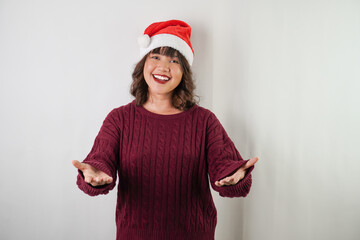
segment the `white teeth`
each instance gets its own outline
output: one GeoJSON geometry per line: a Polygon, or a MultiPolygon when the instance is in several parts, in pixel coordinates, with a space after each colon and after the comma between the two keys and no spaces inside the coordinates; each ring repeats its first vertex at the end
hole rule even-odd
{"type": "Polygon", "coordinates": [[[167,81],[171,78],[161,76],[159,75],[152,75],[157,79],[165,81],[167,81]]]}

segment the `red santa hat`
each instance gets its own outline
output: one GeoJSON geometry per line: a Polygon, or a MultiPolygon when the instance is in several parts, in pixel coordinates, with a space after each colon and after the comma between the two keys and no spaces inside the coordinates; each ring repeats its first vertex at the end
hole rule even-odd
{"type": "Polygon", "coordinates": [[[159,47],[165,47],[163,46],[171,47],[179,51],[187,60],[191,67],[193,61],[194,53],[190,40],[191,34],[191,27],[186,23],[182,21],[178,20],[168,20],[170,21],[157,22],[153,23],[146,28],[143,35],[138,38],[138,42],[140,46],[140,57],[143,57],[152,50],[159,47]]]}

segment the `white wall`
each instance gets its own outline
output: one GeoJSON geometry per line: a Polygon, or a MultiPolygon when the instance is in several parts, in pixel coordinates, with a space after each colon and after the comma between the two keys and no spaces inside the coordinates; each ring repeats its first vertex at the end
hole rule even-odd
{"type": "Polygon", "coordinates": [[[356,239],[360,238],[360,196],[358,170],[360,166],[360,151],[357,147],[360,130],[359,94],[360,86],[360,1],[331,1],[260,0],[244,1],[134,1],[130,2],[85,0],[61,1],[19,1],[1,0],[0,5],[0,108],[1,115],[0,136],[0,239],[115,239],[115,190],[106,196],[92,198],[82,193],[76,186],[76,171],[71,164],[72,159],[83,160],[89,152],[103,119],[111,109],[130,101],[131,70],[137,60],[138,48],[136,39],[150,22],[172,18],[183,19],[193,26],[192,39],[195,51],[194,71],[201,105],[213,110],[218,116],[244,158],[259,156],[260,160],[253,173],[253,189],[246,199],[222,198],[212,192],[219,213],[215,238],[220,240],[356,239]]]}
{"type": "Polygon", "coordinates": [[[360,1],[270,1],[244,1],[225,4],[219,1],[216,5],[217,13],[214,28],[214,75],[213,107],[215,111],[221,115],[223,122],[238,145],[241,153],[248,157],[259,156],[260,160],[254,172],[254,183],[251,194],[244,201],[242,236],[244,240],[287,239],[360,239],[360,179],[358,171],[360,164],[359,138],[360,132],[360,95],[360,1]]]}

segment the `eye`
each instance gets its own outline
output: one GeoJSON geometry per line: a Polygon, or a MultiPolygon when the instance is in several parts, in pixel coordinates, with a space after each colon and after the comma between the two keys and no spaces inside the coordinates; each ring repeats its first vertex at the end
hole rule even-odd
{"type": "Polygon", "coordinates": [[[152,55],[151,57],[152,59],[156,59],[156,60],[160,59],[159,56],[155,55],[152,55]]]}
{"type": "Polygon", "coordinates": [[[173,59],[169,62],[179,64],[179,61],[177,59],[173,59]]]}

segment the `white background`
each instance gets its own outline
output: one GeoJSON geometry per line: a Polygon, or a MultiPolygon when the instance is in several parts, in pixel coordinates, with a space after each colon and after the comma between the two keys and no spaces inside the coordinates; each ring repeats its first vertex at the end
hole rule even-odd
{"type": "Polygon", "coordinates": [[[268,240],[339,239],[354,240],[360,238],[360,150],[359,146],[360,126],[360,2],[347,0],[319,0],[165,1],[36,0],[32,1],[0,0],[0,171],[0,239],[90,239],[115,239],[115,212],[116,190],[105,196],[88,197],[75,186],[77,172],[70,162],[74,159],[82,161],[89,152],[103,120],[109,111],[133,100],[129,92],[133,66],[138,60],[137,38],[151,22],[170,19],[182,19],[193,27],[192,43],[196,53],[193,68],[197,87],[196,92],[201,98],[200,105],[212,110],[218,117],[244,158],[259,156],[260,160],[253,172],[253,187],[247,198],[223,198],[212,191],[218,211],[217,240],[268,240]]]}

